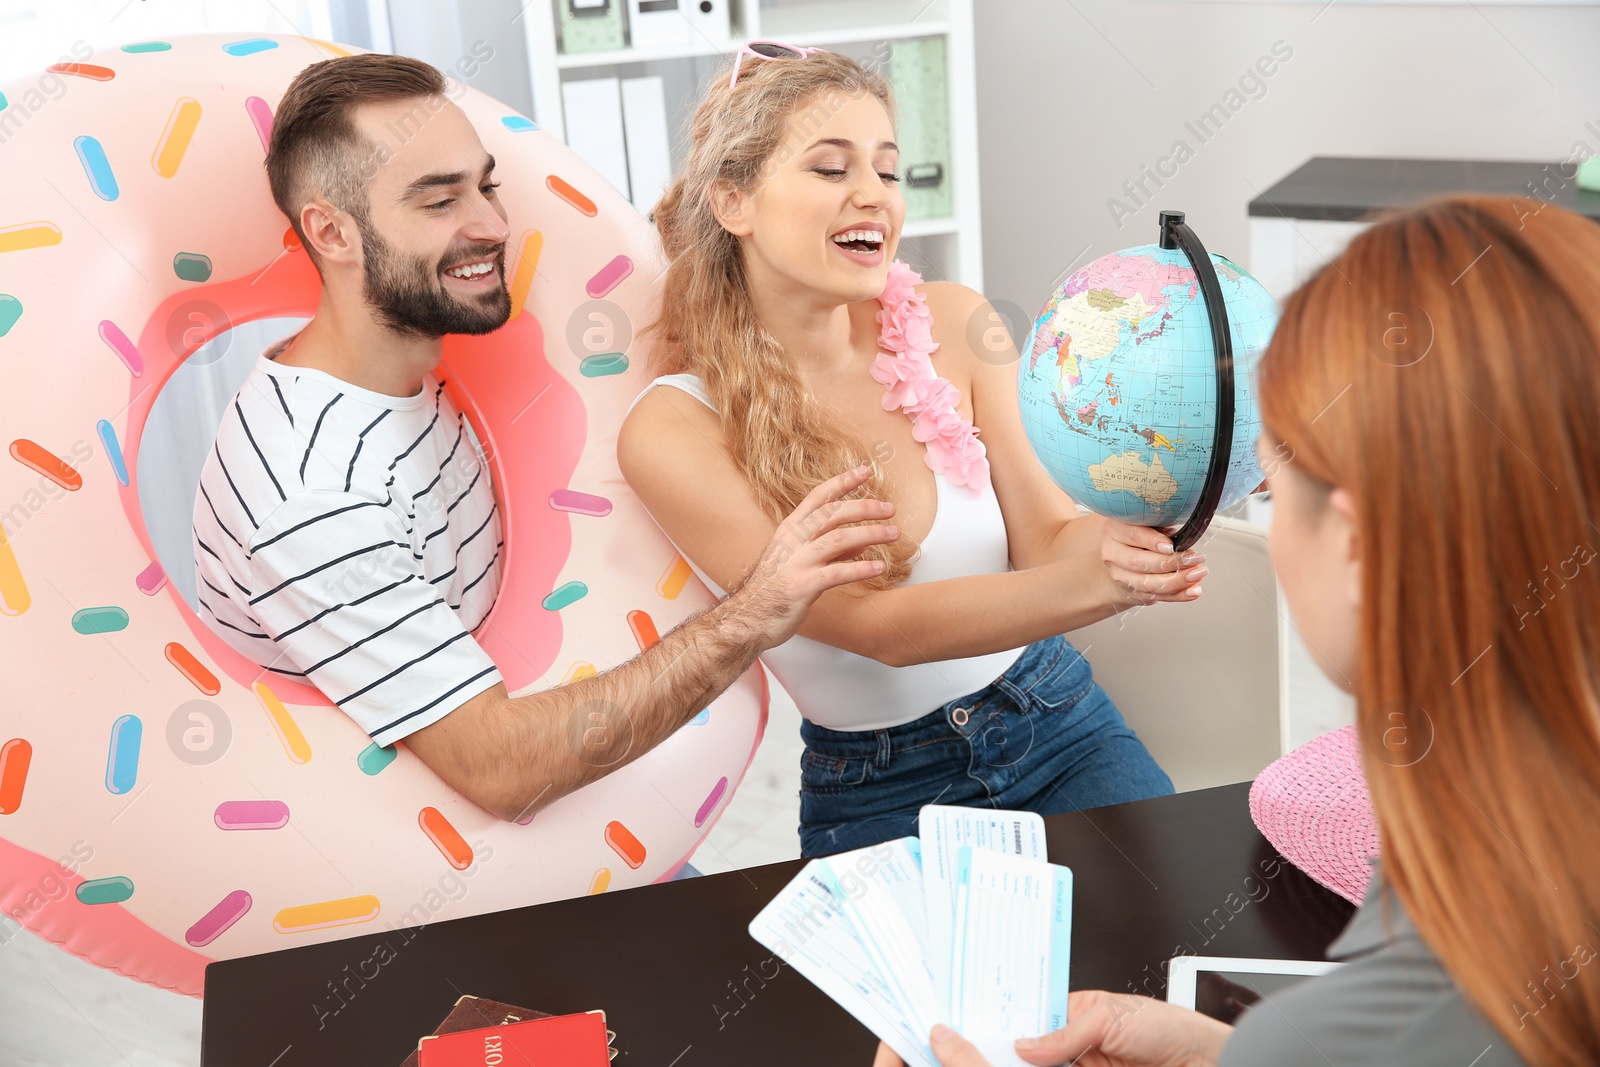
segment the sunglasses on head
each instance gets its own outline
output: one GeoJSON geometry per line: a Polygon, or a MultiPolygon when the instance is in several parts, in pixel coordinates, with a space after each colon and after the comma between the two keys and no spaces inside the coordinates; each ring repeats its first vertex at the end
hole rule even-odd
{"type": "Polygon", "coordinates": [[[742,66],[743,58],[748,55],[763,60],[776,60],[800,58],[826,50],[819,48],[801,47],[770,40],[755,40],[745,44],[737,55],[729,84],[730,89],[735,85],[742,66]]]}

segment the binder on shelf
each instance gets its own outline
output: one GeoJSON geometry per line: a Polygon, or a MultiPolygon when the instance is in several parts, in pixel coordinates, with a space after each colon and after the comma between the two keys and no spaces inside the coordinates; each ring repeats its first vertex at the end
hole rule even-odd
{"type": "Polygon", "coordinates": [[[895,94],[897,107],[897,133],[907,221],[950,218],[954,210],[952,186],[946,48],[946,37],[934,36],[895,41],[892,46],[887,73],[895,94]]]}
{"type": "Polygon", "coordinates": [[[641,213],[648,214],[662,194],[671,178],[671,164],[664,82],[661,75],[623,79],[621,87],[628,170],[633,204],[641,213]]]}
{"type": "Polygon", "coordinates": [[[630,188],[619,84],[617,77],[562,81],[562,96],[568,145],[628,199],[630,188]]]}
{"type": "Polygon", "coordinates": [[[626,0],[553,0],[558,13],[558,49],[565,55],[624,48],[625,43],[623,10],[626,0]]]}
{"type": "Polygon", "coordinates": [[[712,42],[723,43],[731,40],[730,0],[685,0],[686,4],[685,12],[698,37],[712,42]]]}
{"type": "Polygon", "coordinates": [[[631,42],[634,48],[648,49],[686,46],[696,40],[695,26],[691,21],[687,9],[699,0],[627,0],[631,42]]]}

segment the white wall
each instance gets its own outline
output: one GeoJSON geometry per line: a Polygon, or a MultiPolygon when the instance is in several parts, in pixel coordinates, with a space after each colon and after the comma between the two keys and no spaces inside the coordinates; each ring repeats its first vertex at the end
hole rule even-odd
{"type": "MultiPolygon", "coordinates": [[[[81,41],[94,50],[132,41],[159,39],[170,33],[247,32],[306,35],[327,39],[336,27],[332,7],[357,2],[353,0],[161,0],[151,4],[140,0],[0,0],[0,84],[23,78],[51,64],[74,59],[74,44],[81,41]]],[[[351,20],[340,18],[339,29],[351,20]]]]}
{"type": "Polygon", "coordinates": [[[528,0],[389,0],[392,51],[431,62],[449,77],[480,90],[527,115],[532,115],[532,92],[524,34],[519,18],[547,16],[542,5],[528,6],[528,0]]]}
{"type": "Polygon", "coordinates": [[[1312,155],[1558,160],[1580,140],[1599,153],[1600,98],[1600,6],[1581,6],[1206,2],[1202,0],[977,0],[976,36],[985,266],[988,295],[1035,313],[1076,256],[1075,269],[1099,254],[1154,241],[1160,208],[1181,208],[1208,248],[1248,266],[1247,204],[1312,155]],[[1280,39],[1293,53],[1264,83],[1264,93],[1243,103],[1205,144],[1185,126],[1217,102],[1280,39]],[[1118,225],[1106,203],[1113,196],[1135,207],[1121,187],[1168,153],[1181,138],[1194,152],[1144,207],[1118,225]]]}

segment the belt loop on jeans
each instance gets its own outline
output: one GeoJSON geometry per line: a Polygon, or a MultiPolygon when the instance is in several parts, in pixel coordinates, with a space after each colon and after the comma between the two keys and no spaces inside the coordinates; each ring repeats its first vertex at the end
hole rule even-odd
{"type": "Polygon", "coordinates": [[[878,750],[875,760],[876,766],[880,769],[885,769],[889,766],[892,752],[891,737],[891,731],[886,728],[875,731],[878,744],[878,750]]]}

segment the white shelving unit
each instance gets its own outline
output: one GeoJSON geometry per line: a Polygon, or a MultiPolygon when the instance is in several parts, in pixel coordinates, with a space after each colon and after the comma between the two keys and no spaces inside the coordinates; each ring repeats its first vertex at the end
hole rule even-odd
{"type": "Polygon", "coordinates": [[[865,58],[882,53],[877,46],[918,38],[943,37],[945,44],[950,183],[953,209],[949,217],[908,220],[898,254],[930,280],[949,279],[983,290],[972,0],[738,0],[730,0],[731,42],[702,39],[670,48],[630,48],[563,55],[558,49],[557,6],[567,0],[532,0],[517,18],[525,33],[535,121],[551,134],[566,140],[561,83],[585,78],[661,74],[668,85],[668,120],[674,170],[681,166],[689,118],[711,77],[746,40],[764,38],[805,46],[825,47],[865,58]]]}

